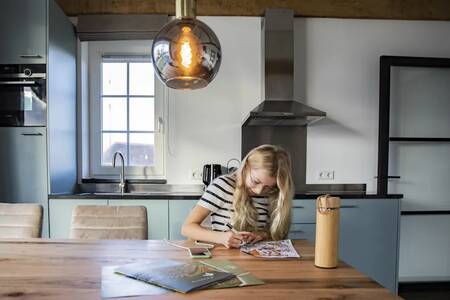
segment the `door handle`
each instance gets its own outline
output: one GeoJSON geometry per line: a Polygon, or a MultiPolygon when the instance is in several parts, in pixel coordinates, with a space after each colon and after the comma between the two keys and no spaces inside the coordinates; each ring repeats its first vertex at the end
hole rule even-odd
{"type": "Polygon", "coordinates": [[[22,136],[43,136],[43,134],[41,133],[21,133],[22,136]]]}
{"type": "MultiPolygon", "coordinates": [[[[397,175],[395,176],[388,176],[385,178],[390,179],[399,179],[402,177],[397,175]]],[[[373,178],[377,179],[380,177],[376,176],[373,178]]],[[[382,176],[381,178],[383,178],[382,176]]]]}

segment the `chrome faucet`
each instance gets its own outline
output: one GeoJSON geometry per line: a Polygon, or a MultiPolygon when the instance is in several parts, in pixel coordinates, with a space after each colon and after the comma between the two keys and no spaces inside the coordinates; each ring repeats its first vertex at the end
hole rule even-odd
{"type": "Polygon", "coordinates": [[[124,170],[125,172],[124,163],[124,158],[122,153],[117,151],[117,152],[114,153],[113,160],[113,168],[117,167],[116,166],[116,159],[117,155],[120,157],[121,161],[121,166],[120,181],[119,185],[120,187],[120,191],[123,196],[125,188],[124,170]]]}

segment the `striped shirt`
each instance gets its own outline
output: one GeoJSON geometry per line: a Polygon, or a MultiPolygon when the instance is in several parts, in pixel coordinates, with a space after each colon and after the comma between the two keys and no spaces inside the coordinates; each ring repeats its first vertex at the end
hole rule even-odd
{"type": "MultiPolygon", "coordinates": [[[[231,220],[234,211],[233,206],[233,200],[234,202],[233,193],[234,193],[236,180],[235,175],[223,175],[216,178],[207,188],[203,194],[197,205],[201,206],[211,211],[210,216],[212,228],[215,231],[228,231],[231,229],[227,226],[227,222],[231,224],[231,220]]],[[[267,197],[259,196],[253,196],[252,200],[258,212],[258,228],[262,230],[265,228],[269,218],[269,200],[267,197]]]]}

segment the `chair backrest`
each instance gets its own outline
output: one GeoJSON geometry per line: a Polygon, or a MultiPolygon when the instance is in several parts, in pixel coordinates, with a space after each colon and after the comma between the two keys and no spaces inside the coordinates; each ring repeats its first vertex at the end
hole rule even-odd
{"type": "Polygon", "coordinates": [[[147,209],[143,206],[107,206],[85,205],[81,205],[74,208],[72,214],[72,218],[70,238],[75,239],[141,239],[139,240],[147,239],[147,209]]]}
{"type": "Polygon", "coordinates": [[[43,207],[39,204],[23,203],[0,203],[0,238],[40,238],[41,236],[43,211],[43,207]]]}

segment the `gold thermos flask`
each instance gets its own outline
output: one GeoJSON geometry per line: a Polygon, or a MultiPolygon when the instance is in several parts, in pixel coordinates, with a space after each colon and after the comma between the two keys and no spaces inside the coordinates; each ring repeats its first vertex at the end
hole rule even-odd
{"type": "Polygon", "coordinates": [[[316,233],[315,256],[315,266],[322,268],[336,268],[338,264],[338,253],[339,231],[339,219],[340,197],[332,197],[329,195],[325,195],[317,197],[316,206],[316,233]]]}

